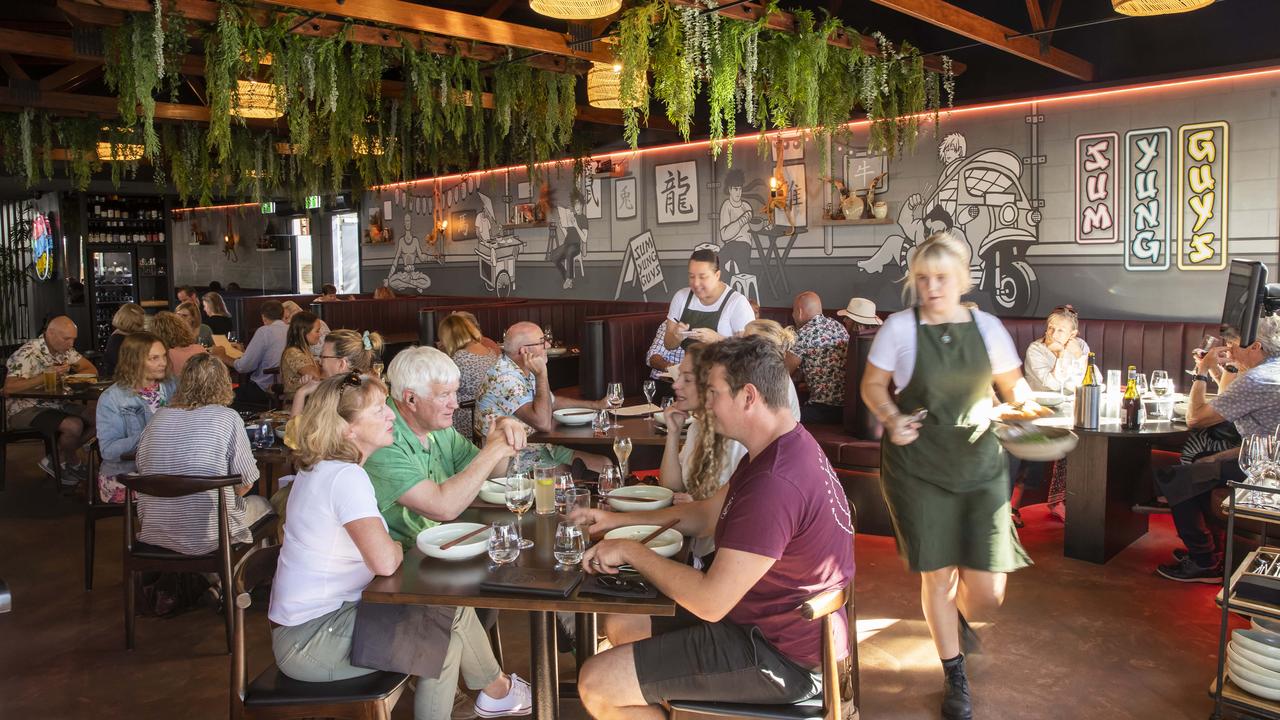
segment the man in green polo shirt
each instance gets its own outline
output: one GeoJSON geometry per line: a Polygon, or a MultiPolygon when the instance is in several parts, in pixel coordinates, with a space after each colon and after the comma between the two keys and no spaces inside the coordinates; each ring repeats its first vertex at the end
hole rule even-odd
{"type": "Polygon", "coordinates": [[[501,418],[488,433],[483,450],[478,448],[452,428],[453,414],[458,407],[459,372],[451,358],[431,347],[415,347],[398,353],[386,372],[392,388],[387,402],[395,414],[394,443],[373,453],[364,465],[375,490],[378,507],[388,525],[391,536],[407,548],[412,547],[419,532],[436,524],[454,520],[475,498],[485,479],[504,474],[507,459],[526,446],[524,425],[512,418],[501,418]]]}

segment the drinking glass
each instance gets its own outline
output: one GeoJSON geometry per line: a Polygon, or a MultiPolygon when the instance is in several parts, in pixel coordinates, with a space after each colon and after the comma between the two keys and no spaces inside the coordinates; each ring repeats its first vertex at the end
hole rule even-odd
{"type": "Polygon", "coordinates": [[[1194,349],[1192,352],[1195,359],[1198,360],[1204,357],[1219,341],[1218,337],[1212,336],[1205,336],[1202,347],[1194,349]]]}
{"type": "Polygon", "coordinates": [[[506,507],[517,516],[516,523],[516,533],[519,539],[519,547],[523,549],[534,547],[533,541],[524,538],[522,534],[522,516],[533,506],[533,482],[526,474],[508,475],[506,479],[507,485],[504,492],[506,507]]]}
{"type": "Polygon", "coordinates": [[[642,390],[646,399],[647,404],[652,405],[653,403],[653,398],[656,392],[656,382],[651,379],[646,379],[642,385],[642,390]]]}
{"type": "Polygon", "coordinates": [[[237,331],[229,330],[226,335],[227,339],[230,343],[238,343],[239,339],[239,335],[237,331]]]}
{"type": "Polygon", "coordinates": [[[1143,372],[1135,372],[1135,379],[1139,397],[1145,396],[1148,392],[1149,388],[1147,377],[1143,372]]]}
{"type": "Polygon", "coordinates": [[[616,412],[622,405],[624,401],[624,397],[621,383],[608,383],[606,398],[609,408],[614,412],[613,417],[613,421],[610,426],[610,429],[619,427],[616,412]]]}
{"type": "Polygon", "coordinates": [[[622,486],[622,482],[619,476],[617,468],[611,464],[605,466],[598,478],[598,493],[602,499],[607,498],[612,491],[616,490],[622,486]]]}
{"type": "Polygon", "coordinates": [[[629,476],[628,471],[628,460],[633,448],[632,440],[626,436],[619,436],[614,439],[613,448],[616,457],[618,458],[621,478],[624,483],[629,476]]]}
{"type": "Polygon", "coordinates": [[[554,347],[554,338],[552,326],[548,325],[542,327],[545,341],[548,347],[554,347]]]}
{"type": "Polygon", "coordinates": [[[578,565],[581,561],[586,548],[586,538],[582,528],[573,522],[565,521],[559,523],[556,531],[553,554],[558,564],[557,569],[570,569],[578,565]]]}
{"type": "Polygon", "coordinates": [[[568,514],[569,510],[568,505],[570,492],[575,489],[575,485],[572,475],[568,473],[563,473],[556,477],[554,485],[556,510],[562,515],[568,514]]]}
{"type": "Polygon", "coordinates": [[[258,434],[259,438],[259,447],[264,448],[269,448],[273,446],[275,441],[275,435],[273,427],[269,420],[265,420],[260,423],[258,434]]]}
{"type": "Polygon", "coordinates": [[[534,475],[535,486],[534,491],[535,513],[539,515],[549,515],[555,513],[555,487],[558,466],[551,463],[538,463],[535,468],[534,475]]]}
{"type": "Polygon", "coordinates": [[[513,562],[518,558],[521,548],[521,542],[517,530],[518,526],[514,526],[509,522],[503,522],[499,521],[492,524],[491,532],[486,544],[489,557],[495,565],[500,566],[513,562]]]}
{"type": "Polygon", "coordinates": [[[590,490],[583,488],[575,488],[570,490],[566,494],[566,517],[572,516],[575,511],[582,510],[589,510],[591,507],[591,495],[590,490]]]}

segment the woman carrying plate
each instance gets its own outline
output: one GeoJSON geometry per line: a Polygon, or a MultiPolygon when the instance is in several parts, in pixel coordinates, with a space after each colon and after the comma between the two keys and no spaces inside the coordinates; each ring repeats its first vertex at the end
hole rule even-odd
{"type": "Polygon", "coordinates": [[[375,451],[392,443],[393,414],[386,402],[387,388],[379,379],[354,372],[322,381],[298,418],[296,463],[299,468],[288,502],[292,522],[287,523],[271,597],[272,645],[278,667],[287,677],[306,682],[325,682],[358,677],[380,669],[418,675],[414,701],[415,720],[449,717],[452,710],[459,671],[469,688],[481,690],[475,704],[476,714],[486,717],[529,714],[532,705],[529,683],[501,671],[481,625],[471,608],[421,607],[397,613],[359,603],[362,591],[375,575],[392,575],[403,561],[403,549],[389,535],[363,462],[375,451]],[[421,633],[414,643],[378,643],[407,632],[421,633]],[[444,612],[443,622],[424,622],[420,614],[444,612]]]}
{"type": "MultiPolygon", "coordinates": [[[[1012,526],[1008,500],[1007,461],[991,428],[993,383],[1003,399],[1022,402],[1032,394],[1019,370],[1020,358],[1007,331],[996,317],[961,303],[961,296],[971,288],[968,244],[943,231],[932,235],[914,251],[903,292],[912,307],[889,316],[873,342],[861,387],[863,400],[884,426],[881,465],[882,487],[891,514],[900,555],[921,578],[923,612],[947,679],[941,715],[948,720],[967,720],[973,716],[960,638],[965,618],[983,615],[1002,604],[1008,573],[1030,564],[1012,526]],[[917,408],[929,411],[921,421],[914,418],[917,408]],[[899,390],[896,397],[889,392],[891,380],[899,390]]],[[[1029,401],[1022,411],[1034,417],[1043,410],[1029,401]]],[[[977,638],[968,629],[965,642],[971,649],[977,638]]],[[[1021,415],[1006,406],[1002,416],[1021,415]]]]}

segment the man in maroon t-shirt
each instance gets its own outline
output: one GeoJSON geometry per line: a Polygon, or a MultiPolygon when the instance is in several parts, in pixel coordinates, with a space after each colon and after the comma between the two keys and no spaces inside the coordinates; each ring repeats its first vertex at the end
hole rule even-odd
{"type": "MultiPolygon", "coordinates": [[[[802,619],[796,609],[809,597],[850,583],[854,572],[851,517],[847,499],[818,443],[790,414],[787,371],[779,347],[761,338],[729,338],[710,347],[703,358],[710,367],[707,400],[716,431],[745,445],[748,453],[725,486],[709,499],[646,513],[617,514],[599,510],[580,512],[593,533],[619,526],[678,520],[677,529],[690,536],[714,535],[718,550],[707,573],[664,558],[634,541],[604,540],[588,550],[582,561],[588,572],[612,574],[627,563],[680,606],[676,617],[606,616],[604,629],[615,647],[588,660],[580,670],[578,688],[585,707],[596,718],[666,716],[660,704],[663,700],[718,700],[751,703],[797,703],[821,693],[821,626],[802,619]]],[[[847,619],[841,610],[835,640],[841,660],[847,653],[847,619]]]]}

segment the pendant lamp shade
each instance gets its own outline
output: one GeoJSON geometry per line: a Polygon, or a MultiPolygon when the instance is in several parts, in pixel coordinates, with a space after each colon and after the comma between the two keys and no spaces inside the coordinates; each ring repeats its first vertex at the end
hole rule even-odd
{"type": "Polygon", "coordinates": [[[594,19],[614,14],[621,9],[621,0],[530,0],[530,8],[540,14],[550,17],[569,20],[579,20],[594,19]]]}
{"type": "Polygon", "coordinates": [[[273,119],[281,117],[284,113],[279,109],[280,87],[272,84],[248,80],[237,80],[237,93],[230,111],[232,115],[244,118],[273,119]]]}
{"type": "Polygon", "coordinates": [[[137,161],[143,157],[145,150],[144,146],[132,144],[115,144],[108,142],[98,142],[96,148],[97,158],[102,161],[137,161]]]}
{"type": "Polygon", "coordinates": [[[1211,4],[1216,0],[1112,0],[1113,9],[1118,13],[1130,16],[1150,16],[1188,12],[1202,8],[1211,4]]]}
{"type": "Polygon", "coordinates": [[[616,66],[600,63],[594,63],[587,76],[587,95],[589,103],[593,107],[609,109],[619,109],[623,107],[620,98],[620,70],[615,70],[616,66]]]}

